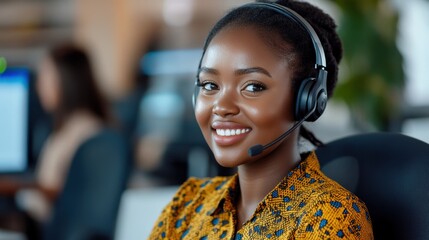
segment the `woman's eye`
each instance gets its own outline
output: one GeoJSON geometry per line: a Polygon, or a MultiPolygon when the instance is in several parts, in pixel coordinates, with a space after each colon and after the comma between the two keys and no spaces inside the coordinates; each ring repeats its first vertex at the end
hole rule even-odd
{"type": "Polygon", "coordinates": [[[206,83],[202,83],[201,86],[203,89],[204,90],[209,91],[218,90],[218,86],[215,84],[211,82],[204,82],[206,83]]]}
{"type": "Polygon", "coordinates": [[[266,89],[266,88],[263,84],[255,83],[251,83],[246,86],[244,90],[250,92],[260,92],[266,89]]]}

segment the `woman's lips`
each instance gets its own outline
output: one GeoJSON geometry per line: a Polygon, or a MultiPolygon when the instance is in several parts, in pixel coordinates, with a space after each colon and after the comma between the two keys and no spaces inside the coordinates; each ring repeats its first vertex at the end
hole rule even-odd
{"type": "Polygon", "coordinates": [[[251,128],[236,123],[230,122],[214,122],[212,125],[213,132],[213,136],[215,143],[222,146],[226,146],[235,144],[243,139],[251,130],[251,128]]]}

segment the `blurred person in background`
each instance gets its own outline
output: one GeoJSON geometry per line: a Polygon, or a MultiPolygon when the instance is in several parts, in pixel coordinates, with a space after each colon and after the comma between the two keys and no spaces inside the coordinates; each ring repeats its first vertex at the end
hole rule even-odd
{"type": "Polygon", "coordinates": [[[21,190],[17,196],[18,206],[25,211],[35,220],[40,223],[44,223],[49,219],[53,202],[62,190],[63,185],[66,179],[71,162],[76,151],[85,141],[95,135],[110,122],[110,116],[106,103],[96,84],[90,60],[85,51],[79,47],[70,43],[55,46],[50,50],[40,66],[37,82],[37,92],[44,110],[50,114],[53,120],[53,130],[44,145],[36,166],[36,188],[21,190]]]}
{"type": "Polygon", "coordinates": [[[150,239],[334,239],[373,239],[371,221],[365,204],[356,196],[322,173],[316,153],[300,149],[299,138],[303,137],[317,147],[323,145],[314,135],[301,125],[305,121],[315,121],[323,113],[328,97],[332,95],[337,79],[338,65],[342,57],[342,45],[335,30],[336,26],[332,18],[317,7],[301,1],[281,0],[254,3],[234,9],[217,22],[209,34],[205,44],[198,72],[194,97],[195,115],[200,128],[218,163],[225,167],[237,167],[239,173],[232,176],[201,179],[193,178],[184,183],[164,210],[153,228],[150,239]]]}

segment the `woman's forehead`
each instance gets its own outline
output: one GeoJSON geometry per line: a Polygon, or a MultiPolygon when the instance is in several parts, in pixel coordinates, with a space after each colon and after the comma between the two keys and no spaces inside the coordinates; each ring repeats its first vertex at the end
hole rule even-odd
{"type": "Polygon", "coordinates": [[[284,70],[288,67],[288,65],[284,57],[279,57],[279,53],[274,51],[273,47],[269,46],[255,29],[250,27],[246,28],[226,28],[219,32],[212,40],[208,46],[202,60],[202,67],[217,69],[222,66],[225,66],[234,69],[240,69],[252,67],[261,67],[269,71],[273,71],[279,67],[284,70]]]}

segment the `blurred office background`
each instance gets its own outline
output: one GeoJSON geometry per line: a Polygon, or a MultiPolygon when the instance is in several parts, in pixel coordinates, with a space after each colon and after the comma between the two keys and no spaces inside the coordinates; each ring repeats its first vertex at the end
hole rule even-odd
{"type": "MultiPolygon", "coordinates": [[[[30,103],[21,105],[28,108],[28,132],[29,141],[28,156],[24,163],[14,169],[0,170],[2,175],[33,171],[43,145],[52,127],[34,91],[34,84],[41,60],[49,47],[65,41],[73,41],[85,47],[90,55],[95,69],[99,86],[106,97],[118,123],[118,127],[129,144],[133,169],[129,177],[127,191],[135,189],[151,189],[155,186],[178,185],[189,176],[211,176],[219,174],[230,174],[231,170],[218,167],[205,144],[194,119],[191,99],[197,66],[205,37],[212,26],[228,9],[250,1],[246,0],[22,0],[0,0],[0,56],[7,60],[8,69],[18,68],[28,70],[30,103]]],[[[429,19],[429,0],[401,0],[308,0],[333,15],[339,26],[339,32],[343,41],[345,54],[340,69],[340,78],[335,96],[329,104],[326,112],[318,122],[309,125],[323,141],[328,141],[355,133],[377,131],[401,132],[429,143],[429,66],[426,58],[429,54],[429,28],[425,27],[429,19]]],[[[145,216],[133,215],[128,219],[120,214],[118,226],[134,226],[144,222],[145,216]]],[[[19,232],[25,228],[19,218],[13,218],[15,222],[0,226],[8,230],[19,232]]],[[[0,143],[8,142],[1,131],[9,126],[0,126],[0,143]]],[[[0,106],[9,100],[0,89],[0,106]]],[[[121,239],[128,239],[125,230],[120,230],[121,239]]]]}

